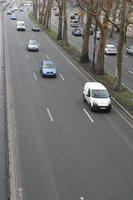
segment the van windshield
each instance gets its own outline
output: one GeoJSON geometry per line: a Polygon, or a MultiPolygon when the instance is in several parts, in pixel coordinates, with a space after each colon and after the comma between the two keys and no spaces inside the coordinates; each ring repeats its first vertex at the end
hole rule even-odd
{"type": "Polygon", "coordinates": [[[97,98],[108,98],[109,96],[109,94],[107,90],[92,90],[92,97],[97,98]]]}

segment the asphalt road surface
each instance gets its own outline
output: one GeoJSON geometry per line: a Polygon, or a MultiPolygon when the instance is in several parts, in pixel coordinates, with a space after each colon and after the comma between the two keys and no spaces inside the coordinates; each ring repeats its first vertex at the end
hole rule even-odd
{"type": "MultiPolygon", "coordinates": [[[[133,90],[133,56],[131,55],[126,54],[126,50],[124,47],[123,54],[123,61],[122,78],[122,82],[128,87],[132,90],[133,90]]],[[[69,43],[76,47],[80,52],[82,49],[82,37],[76,37],[71,34],[72,30],[72,28],[70,25],[70,14],[71,16],[74,12],[75,11],[70,9],[68,13],[68,35],[69,43]]],[[[105,71],[106,71],[113,75],[115,74],[116,58],[116,56],[114,55],[105,55],[105,71]]],[[[57,32],[58,22],[58,17],[54,14],[59,11],[58,10],[54,11],[53,9],[52,11],[51,24],[51,28],[56,32],[57,32]]],[[[93,54],[94,34],[90,36],[89,49],[89,54],[91,61],[93,58],[93,54]]],[[[107,44],[113,44],[117,46],[118,40],[118,38],[116,38],[112,40],[109,38],[108,37],[107,44]]],[[[129,44],[128,40],[126,46],[130,46],[133,45],[133,38],[132,41],[131,39],[129,44]]],[[[97,49],[98,47],[98,43],[99,41],[97,39],[97,49]]]]}
{"type": "Polygon", "coordinates": [[[91,112],[88,107],[83,101],[82,96],[82,92],[84,84],[88,79],[76,67],[50,39],[47,35],[42,32],[31,32],[31,26],[32,24],[24,12],[17,14],[18,20],[24,20],[28,29],[24,32],[18,32],[16,29],[16,21],[10,20],[10,16],[5,15],[5,31],[6,43],[8,55],[6,59],[8,60],[11,74],[10,75],[14,106],[15,122],[16,153],[17,173],[17,187],[21,193],[21,199],[30,200],[40,200],[44,199],[51,200],[105,200],[133,200],[133,127],[128,124],[117,111],[114,107],[110,113],[103,113],[91,112]],[[46,55],[54,62],[57,67],[58,76],[54,79],[46,78],[42,78],[39,73],[39,65],[46,55]],[[28,52],[25,46],[28,39],[36,39],[40,44],[40,52],[28,52]]]}

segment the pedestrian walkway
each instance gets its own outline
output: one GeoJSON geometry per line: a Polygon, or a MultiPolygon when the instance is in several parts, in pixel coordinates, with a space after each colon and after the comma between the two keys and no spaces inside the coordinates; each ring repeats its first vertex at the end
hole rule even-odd
{"type": "Polygon", "coordinates": [[[7,158],[7,142],[6,121],[6,110],[5,106],[6,102],[5,97],[5,90],[4,73],[4,66],[3,49],[3,44],[2,27],[2,9],[0,6],[0,200],[7,200],[8,198],[8,179],[7,158]]]}

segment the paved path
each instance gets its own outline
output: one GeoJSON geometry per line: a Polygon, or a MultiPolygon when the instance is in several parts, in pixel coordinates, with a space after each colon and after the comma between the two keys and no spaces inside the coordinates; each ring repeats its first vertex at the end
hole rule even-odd
{"type": "Polygon", "coordinates": [[[7,191],[8,191],[7,187],[8,183],[7,175],[7,155],[6,134],[6,123],[5,106],[5,92],[4,75],[4,65],[3,52],[2,29],[2,9],[0,6],[0,200],[4,200],[8,199],[7,191]]]}

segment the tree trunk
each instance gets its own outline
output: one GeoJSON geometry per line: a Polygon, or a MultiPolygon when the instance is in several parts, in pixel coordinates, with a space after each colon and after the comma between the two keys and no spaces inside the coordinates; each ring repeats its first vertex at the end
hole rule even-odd
{"type": "Polygon", "coordinates": [[[63,14],[64,20],[63,33],[63,45],[66,46],[68,45],[68,41],[67,30],[67,20],[66,7],[66,1],[68,0],[63,0],[63,14]]]}
{"type": "Polygon", "coordinates": [[[59,18],[58,27],[57,40],[62,40],[62,6],[63,5],[59,6],[59,18]]]}
{"type": "Polygon", "coordinates": [[[87,17],[84,31],[83,32],[83,42],[81,55],[80,60],[80,62],[85,63],[89,62],[89,30],[91,26],[91,20],[92,18],[88,12],[86,13],[87,15],[87,17]]]}
{"type": "Polygon", "coordinates": [[[40,23],[42,23],[43,19],[44,12],[46,4],[46,2],[47,1],[43,0],[43,2],[41,14],[40,19],[40,23]]]}
{"type": "Polygon", "coordinates": [[[104,52],[106,40],[107,34],[107,30],[108,32],[107,28],[107,26],[105,30],[105,27],[102,31],[101,36],[99,43],[99,46],[97,56],[97,61],[95,67],[95,72],[100,75],[103,75],[104,73],[104,52]]]}
{"type": "Polygon", "coordinates": [[[121,12],[120,27],[120,34],[118,44],[117,62],[115,77],[114,90],[120,91],[119,90],[121,89],[122,75],[122,63],[123,53],[123,49],[125,37],[125,31],[126,23],[127,7],[126,0],[121,0],[122,8],[121,12]]]}
{"type": "MultiPolygon", "coordinates": [[[[100,26],[101,32],[101,37],[99,43],[97,58],[96,65],[95,64],[95,69],[94,69],[97,74],[102,75],[104,74],[104,52],[106,40],[108,32],[108,23],[109,23],[107,18],[108,17],[104,16],[103,22],[100,26]]],[[[109,16],[112,8],[112,2],[111,0],[107,0],[106,5],[105,4],[106,8],[108,14],[109,16]]]]}

